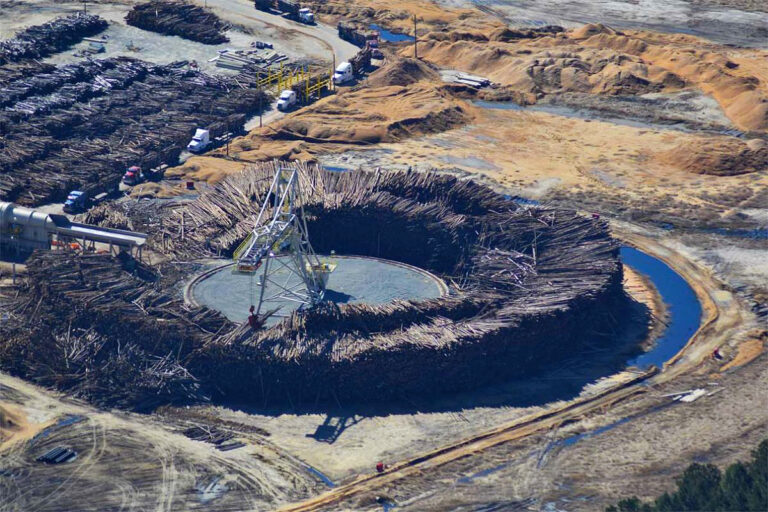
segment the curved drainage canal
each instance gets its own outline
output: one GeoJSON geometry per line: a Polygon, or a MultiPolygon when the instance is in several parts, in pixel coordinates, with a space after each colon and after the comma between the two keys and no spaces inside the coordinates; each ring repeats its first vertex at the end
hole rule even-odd
{"type": "Polygon", "coordinates": [[[660,367],[682,349],[700,325],[702,311],[700,303],[694,291],[682,277],[662,261],[631,247],[621,247],[620,252],[622,261],[638,272],[647,276],[657,289],[669,312],[669,322],[665,330],[655,343],[652,349],[629,361],[627,366],[634,366],[645,369],[653,365],[660,367]]]}
{"type": "MultiPolygon", "coordinates": [[[[645,369],[652,365],[660,366],[681,350],[699,327],[702,312],[700,303],[694,291],[685,280],[665,263],[660,260],[633,248],[624,246],[619,250],[623,262],[651,279],[668,308],[670,321],[665,331],[657,340],[653,348],[641,355],[628,361],[627,365],[645,369]]],[[[681,402],[671,401],[642,412],[623,418],[604,426],[559,440],[550,442],[542,449],[529,452],[524,458],[537,457],[537,469],[544,464],[548,455],[554,448],[571,446],[584,439],[592,438],[626,423],[681,402]]],[[[459,484],[472,484],[474,480],[489,476],[508,467],[519,460],[514,460],[461,477],[455,481],[459,484]]]]}

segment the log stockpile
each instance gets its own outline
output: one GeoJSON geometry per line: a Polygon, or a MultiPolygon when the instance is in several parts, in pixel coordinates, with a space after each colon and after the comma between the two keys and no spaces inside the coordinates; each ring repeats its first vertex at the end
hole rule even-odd
{"type": "Polygon", "coordinates": [[[90,60],[53,68],[45,67],[31,75],[0,72],[0,149],[0,199],[31,206],[62,199],[72,188],[83,188],[93,191],[105,191],[116,187],[126,167],[136,164],[147,169],[165,163],[174,163],[196,129],[224,123],[234,131],[241,129],[248,115],[255,113],[261,104],[270,105],[269,99],[259,102],[260,91],[247,80],[211,76],[176,65],[154,65],[127,57],[101,60],[90,60]]]}
{"type": "Polygon", "coordinates": [[[230,41],[223,33],[230,27],[209,10],[182,1],[154,0],[149,2],[136,5],[126,16],[127,24],[146,30],[163,34],[179,36],[183,38],[207,44],[220,44],[230,41]]]}
{"type": "Polygon", "coordinates": [[[124,255],[118,258],[101,255],[77,255],[65,252],[35,253],[29,261],[29,273],[17,299],[3,306],[4,312],[13,320],[0,324],[0,368],[46,386],[53,386],[98,404],[145,411],[162,404],[205,400],[204,386],[185,368],[185,362],[197,347],[209,342],[213,335],[232,327],[222,316],[209,310],[185,308],[180,299],[162,291],[159,274],[124,255]]]}
{"type": "MultiPolygon", "coordinates": [[[[479,184],[434,174],[349,172],[333,173],[300,164],[305,217],[313,246],[318,253],[367,255],[404,262],[430,270],[452,284],[449,296],[422,301],[400,301],[386,305],[328,304],[296,313],[273,327],[256,332],[243,325],[197,352],[188,367],[200,380],[215,383],[223,395],[259,401],[371,400],[465,389],[531,372],[541,366],[571,357],[586,344],[610,343],[630,305],[621,285],[622,274],[617,245],[604,221],[583,217],[571,211],[521,207],[479,184]]],[[[179,207],[165,223],[173,253],[182,258],[219,254],[229,255],[251,228],[277,164],[266,164],[227,179],[192,203],[179,207]],[[180,238],[180,215],[185,217],[186,240],[180,238]]]]}
{"type": "Polygon", "coordinates": [[[32,26],[16,34],[14,38],[0,41],[0,65],[27,60],[38,59],[64,50],[86,37],[90,37],[97,34],[107,28],[107,22],[98,16],[81,13],[77,13],[72,15],[58,18],[42,25],[32,26]]]}
{"type": "Polygon", "coordinates": [[[66,252],[36,253],[28,264],[28,277],[18,295],[3,308],[12,321],[0,323],[0,366],[7,371],[82,396],[100,404],[145,410],[164,403],[180,403],[214,397],[247,400],[260,404],[350,400],[380,400],[469,389],[492,382],[526,375],[544,365],[559,364],[587,345],[592,348],[613,343],[631,306],[623,290],[618,248],[604,221],[582,217],[572,211],[523,207],[474,182],[434,174],[349,172],[337,174],[298,162],[305,220],[316,252],[365,255],[405,262],[432,271],[450,284],[450,294],[430,300],[403,300],[381,305],[327,303],[295,314],[262,331],[234,324],[207,308],[189,308],[182,301],[177,285],[196,268],[189,259],[230,254],[251,229],[276,169],[284,163],[262,164],[228,178],[193,201],[156,207],[140,215],[130,207],[117,213],[95,208],[89,220],[125,228],[132,222],[151,233],[150,246],[167,252],[174,262],[152,269],[124,256],[120,259],[102,255],[74,255],[66,252]]]}

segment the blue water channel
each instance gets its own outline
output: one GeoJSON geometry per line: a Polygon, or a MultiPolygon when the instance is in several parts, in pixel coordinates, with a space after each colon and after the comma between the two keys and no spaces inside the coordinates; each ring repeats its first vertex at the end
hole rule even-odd
{"type": "MultiPolygon", "coordinates": [[[[683,278],[662,261],[631,247],[621,247],[620,252],[622,261],[638,272],[647,276],[655,286],[669,310],[669,324],[652,349],[627,362],[627,366],[634,366],[645,369],[652,365],[660,366],[681,350],[699,327],[702,313],[701,306],[693,290],[683,278]]],[[[678,403],[670,401],[647,411],[618,420],[610,424],[560,440],[548,443],[544,449],[531,451],[526,457],[538,457],[537,467],[541,467],[547,454],[554,448],[559,446],[566,447],[571,446],[584,439],[592,438],[638,418],[678,403]]],[[[456,482],[462,484],[470,484],[476,479],[486,477],[504,469],[516,461],[508,461],[494,467],[485,469],[472,474],[460,477],[456,482]]]]}
{"type": "Polygon", "coordinates": [[[638,272],[649,277],[661,296],[669,311],[669,322],[661,336],[657,339],[654,348],[627,362],[628,366],[634,366],[645,369],[653,365],[661,367],[663,363],[671,358],[682,349],[700,325],[702,310],[698,298],[693,290],[685,280],[665,263],[638,250],[630,247],[621,247],[620,252],[622,261],[638,272]]]}
{"type": "Polygon", "coordinates": [[[378,31],[382,41],[390,42],[394,42],[413,41],[414,37],[409,35],[403,34],[399,34],[391,32],[376,24],[371,24],[369,27],[370,29],[378,31]]]}

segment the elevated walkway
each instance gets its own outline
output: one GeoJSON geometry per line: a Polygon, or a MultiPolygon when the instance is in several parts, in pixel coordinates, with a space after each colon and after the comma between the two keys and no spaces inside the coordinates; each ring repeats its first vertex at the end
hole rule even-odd
{"type": "Polygon", "coordinates": [[[55,233],[74,238],[132,248],[134,247],[139,248],[146,244],[147,234],[111,228],[107,228],[85,224],[72,222],[65,216],[61,215],[51,214],[50,217],[55,227],[55,233]]]}

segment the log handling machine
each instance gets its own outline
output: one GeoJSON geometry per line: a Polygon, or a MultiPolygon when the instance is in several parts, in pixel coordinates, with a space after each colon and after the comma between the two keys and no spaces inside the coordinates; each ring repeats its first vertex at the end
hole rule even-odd
{"type": "Polygon", "coordinates": [[[252,328],[259,328],[269,316],[275,315],[281,309],[278,303],[297,302],[300,309],[312,307],[323,300],[329,276],[336,269],[336,263],[322,262],[314,252],[310,243],[303,211],[303,201],[300,185],[300,175],[297,169],[282,168],[278,170],[264,199],[254,229],[233,253],[236,264],[234,271],[251,275],[251,300],[249,322],[252,328]],[[258,295],[257,299],[254,278],[260,274],[258,295]]]}

